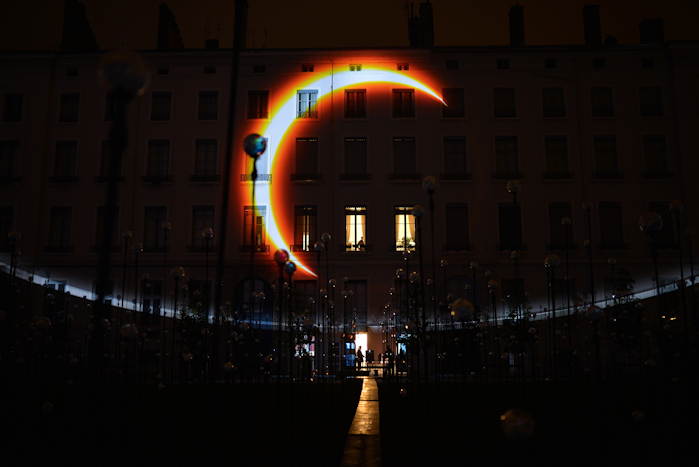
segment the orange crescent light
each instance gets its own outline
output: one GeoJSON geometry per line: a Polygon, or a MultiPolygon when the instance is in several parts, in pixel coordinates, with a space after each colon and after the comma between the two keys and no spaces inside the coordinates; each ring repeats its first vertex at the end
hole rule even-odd
{"type": "MultiPolygon", "coordinates": [[[[315,79],[305,79],[290,87],[280,101],[280,105],[272,111],[270,120],[254,130],[270,140],[267,148],[271,178],[272,182],[258,184],[256,190],[255,205],[269,206],[270,215],[265,227],[267,236],[274,245],[275,249],[287,249],[290,253],[290,260],[294,261],[299,269],[315,277],[318,276],[295,255],[282,235],[278,221],[278,213],[273,205],[272,189],[271,184],[276,178],[274,174],[275,167],[279,161],[278,152],[288,131],[297,119],[297,90],[318,90],[318,101],[338,90],[355,85],[369,83],[377,83],[396,84],[420,90],[445,105],[444,100],[431,88],[419,80],[392,70],[370,67],[366,67],[359,71],[346,71],[335,73],[330,71],[315,79]]],[[[251,186],[247,191],[247,196],[251,201],[251,186]]]]}

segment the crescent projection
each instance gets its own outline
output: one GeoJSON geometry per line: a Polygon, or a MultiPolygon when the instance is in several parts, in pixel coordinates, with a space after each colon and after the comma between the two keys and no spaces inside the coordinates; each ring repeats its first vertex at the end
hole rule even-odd
{"type": "MultiPolygon", "coordinates": [[[[265,226],[267,237],[273,244],[276,249],[284,249],[289,251],[290,260],[294,261],[299,269],[317,278],[317,275],[296,256],[283,236],[278,222],[279,212],[275,207],[272,192],[272,184],[277,177],[275,173],[275,166],[279,165],[279,150],[288,131],[297,120],[297,90],[318,90],[318,102],[336,91],[346,87],[361,84],[377,83],[396,84],[420,90],[445,105],[444,100],[430,87],[414,78],[391,70],[367,67],[359,71],[345,71],[336,73],[328,72],[319,78],[312,80],[304,80],[295,84],[284,92],[279,106],[273,109],[270,120],[265,124],[258,127],[255,131],[269,139],[268,150],[269,171],[271,176],[272,183],[257,183],[254,205],[269,206],[269,216],[265,226]]],[[[251,202],[251,187],[247,192],[248,198],[251,202]]]]}

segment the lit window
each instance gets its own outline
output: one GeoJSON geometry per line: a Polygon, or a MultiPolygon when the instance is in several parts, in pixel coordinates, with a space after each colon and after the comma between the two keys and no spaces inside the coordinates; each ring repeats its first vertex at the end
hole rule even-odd
{"type": "Polygon", "coordinates": [[[293,251],[311,251],[316,240],[317,224],[317,210],[316,206],[295,206],[295,226],[293,251]]]}
{"type": "Polygon", "coordinates": [[[395,232],[395,251],[414,251],[416,243],[416,222],[415,217],[412,212],[414,208],[411,206],[398,206],[394,208],[395,232]]]}
{"type": "Polygon", "coordinates": [[[318,90],[299,90],[297,93],[297,118],[304,119],[313,119],[318,118],[317,102],[318,96],[318,90]]]}
{"type": "Polygon", "coordinates": [[[242,243],[247,250],[254,246],[254,251],[267,251],[265,223],[266,213],[266,207],[264,206],[250,206],[245,206],[244,209],[243,236],[242,243]]]}
{"type": "Polygon", "coordinates": [[[345,239],[345,251],[366,251],[366,206],[346,206],[345,211],[346,232],[345,239]]]}

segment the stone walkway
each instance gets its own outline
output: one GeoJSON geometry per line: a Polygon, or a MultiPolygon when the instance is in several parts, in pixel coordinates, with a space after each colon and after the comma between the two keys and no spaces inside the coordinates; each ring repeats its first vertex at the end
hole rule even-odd
{"type": "Polygon", "coordinates": [[[381,460],[379,428],[379,406],[378,387],[375,379],[371,377],[363,377],[362,389],[353,421],[348,433],[341,466],[345,467],[354,466],[377,467],[381,466],[381,460]]]}

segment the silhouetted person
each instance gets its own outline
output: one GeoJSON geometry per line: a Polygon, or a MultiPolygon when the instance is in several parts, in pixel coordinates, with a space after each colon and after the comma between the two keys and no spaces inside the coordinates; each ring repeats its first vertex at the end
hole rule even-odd
{"type": "Polygon", "coordinates": [[[357,367],[360,368],[362,367],[363,362],[364,358],[364,354],[362,352],[361,347],[360,345],[356,353],[356,357],[357,367]]]}

